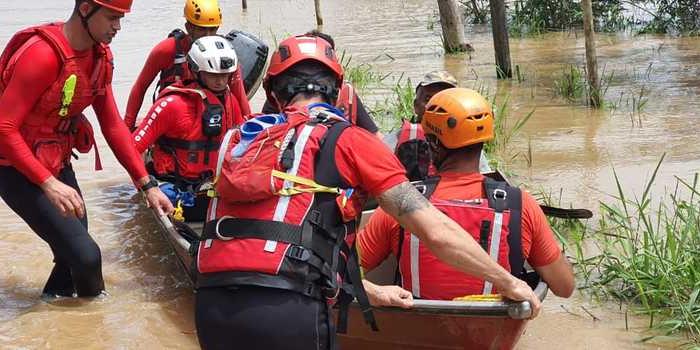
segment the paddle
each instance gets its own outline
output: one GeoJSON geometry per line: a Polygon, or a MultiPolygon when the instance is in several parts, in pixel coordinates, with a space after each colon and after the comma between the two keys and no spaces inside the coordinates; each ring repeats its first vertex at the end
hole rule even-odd
{"type": "Polygon", "coordinates": [[[546,216],[565,219],[588,219],[593,217],[592,211],[585,209],[568,209],[549,206],[540,204],[540,207],[546,216]]]}

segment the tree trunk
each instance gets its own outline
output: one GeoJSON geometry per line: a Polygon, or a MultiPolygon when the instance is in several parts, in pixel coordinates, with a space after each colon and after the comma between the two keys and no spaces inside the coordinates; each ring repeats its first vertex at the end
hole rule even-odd
{"type": "Polygon", "coordinates": [[[597,66],[597,56],[595,42],[595,34],[593,26],[593,17],[591,0],[582,0],[581,4],[583,12],[584,22],[585,45],[586,59],[586,67],[589,90],[589,96],[590,104],[595,107],[601,106],[600,85],[597,66]]]}
{"type": "Polygon", "coordinates": [[[315,5],[315,9],[316,15],[317,26],[322,26],[323,24],[323,20],[322,16],[320,0],[314,0],[315,5]]]}
{"type": "Polygon", "coordinates": [[[462,21],[462,17],[458,10],[457,1],[455,0],[438,0],[438,5],[440,14],[440,18],[443,36],[443,44],[446,52],[449,53],[467,51],[467,46],[464,30],[464,26],[462,21]]]}
{"type": "Polygon", "coordinates": [[[497,75],[499,79],[512,78],[512,73],[509,46],[509,41],[507,25],[506,12],[504,0],[490,0],[490,6],[492,22],[492,28],[495,53],[495,57],[497,69],[497,75]]]}
{"type": "Polygon", "coordinates": [[[242,9],[245,10],[248,8],[247,1],[248,0],[242,0],[242,9]]]}

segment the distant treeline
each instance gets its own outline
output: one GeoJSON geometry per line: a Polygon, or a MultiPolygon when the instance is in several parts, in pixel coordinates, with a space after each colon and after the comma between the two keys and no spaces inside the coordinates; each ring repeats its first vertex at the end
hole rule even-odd
{"type": "MultiPolygon", "coordinates": [[[[677,35],[700,35],[700,1],[696,0],[593,0],[593,9],[596,20],[596,30],[601,32],[632,31],[640,33],[665,33],[677,35]]],[[[512,34],[535,34],[551,31],[563,31],[582,27],[583,17],[579,0],[516,0],[507,2],[509,18],[509,28],[512,34]]],[[[489,21],[489,5],[488,0],[460,0],[463,5],[467,22],[475,24],[489,21]]]]}

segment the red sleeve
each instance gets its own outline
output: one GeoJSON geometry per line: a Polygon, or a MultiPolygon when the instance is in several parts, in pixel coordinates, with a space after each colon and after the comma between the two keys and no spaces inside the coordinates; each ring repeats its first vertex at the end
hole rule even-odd
{"type": "Polygon", "coordinates": [[[95,99],[93,103],[93,108],[96,114],[103,134],[107,142],[118,160],[127,171],[134,182],[148,175],[145,168],[143,161],[139,153],[135,149],[134,144],[127,128],[120,117],[113,94],[111,84],[106,87],[106,94],[95,99]]]}
{"type": "Polygon", "coordinates": [[[357,239],[361,266],[367,271],[372,270],[380,264],[392,253],[396,255],[398,251],[398,236],[400,233],[400,225],[380,208],[374,213],[367,224],[362,228],[358,234],[357,239]]]}
{"type": "Polygon", "coordinates": [[[528,192],[522,191],[522,247],[524,256],[531,266],[536,267],[546,266],[556,261],[560,256],[561,250],[544,214],[535,199],[528,192]]]}
{"type": "Polygon", "coordinates": [[[180,124],[176,122],[190,119],[181,115],[190,110],[187,104],[179,95],[171,95],[160,99],[155,102],[138,128],[133,134],[134,143],[139,154],[143,153],[163,135],[168,134],[180,135],[181,134],[186,134],[188,130],[181,130],[180,124]]]}
{"type": "Polygon", "coordinates": [[[0,96],[0,153],[20,172],[32,182],[38,185],[47,180],[52,175],[35,157],[19,132],[20,127],[26,118],[45,91],[53,84],[58,77],[60,64],[53,49],[43,41],[37,41],[26,48],[24,52],[20,54],[5,91],[0,96]]]}
{"type": "Polygon", "coordinates": [[[241,73],[241,66],[239,65],[238,69],[234,72],[232,77],[230,83],[229,87],[233,95],[237,99],[240,110],[243,116],[247,116],[251,114],[250,104],[246,94],[241,73]]]}
{"type": "Polygon", "coordinates": [[[358,127],[350,126],[339,137],[335,153],[338,170],[345,181],[353,188],[364,190],[372,196],[377,197],[387,190],[407,180],[403,166],[390,150],[377,137],[358,127]]]}
{"type": "Polygon", "coordinates": [[[138,77],[131,90],[128,100],[124,122],[128,128],[134,128],[137,117],[142,105],[146,91],[161,70],[168,68],[172,63],[175,50],[175,40],[171,37],[159,43],[150,53],[145,63],[143,68],[138,77]]]}

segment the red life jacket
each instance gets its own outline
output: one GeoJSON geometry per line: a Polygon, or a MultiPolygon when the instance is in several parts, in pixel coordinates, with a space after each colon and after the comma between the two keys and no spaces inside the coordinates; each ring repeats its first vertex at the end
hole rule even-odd
{"type": "MultiPolygon", "coordinates": [[[[491,257],[507,270],[511,271],[511,266],[520,266],[512,271],[520,277],[523,265],[520,223],[521,211],[521,195],[519,189],[509,186],[504,182],[499,182],[486,178],[484,182],[486,198],[463,200],[450,200],[430,199],[433,205],[457,223],[476,240],[491,257]]],[[[398,269],[401,285],[412,292],[415,297],[434,300],[449,300],[466,295],[489,294],[497,292],[491,283],[466,274],[439,260],[417,237],[402,229],[399,241],[398,269]]],[[[437,185],[439,178],[433,176],[418,186],[424,186],[426,194],[429,198],[437,185]]]]}
{"type": "MultiPolygon", "coordinates": [[[[93,49],[96,55],[93,72],[89,73],[82,71],[78,64],[75,52],[62,33],[62,22],[28,28],[17,33],[11,39],[0,57],[0,95],[4,91],[12,76],[16,62],[23,52],[32,44],[40,40],[47,42],[54,49],[60,60],[62,68],[55,83],[45,91],[28,115],[20,129],[20,133],[37,158],[53,175],[57,175],[64,166],[69,163],[72,149],[77,146],[80,151],[88,151],[94,144],[91,125],[82,114],[83,110],[92,104],[95,98],[105,94],[106,86],[112,81],[113,59],[109,46],[101,44],[93,49]],[[70,79],[76,81],[71,103],[64,103],[64,86],[67,91],[70,79]]],[[[0,158],[0,165],[11,165],[8,161],[0,158]]],[[[96,160],[96,169],[101,169],[98,156],[96,160]]]]}
{"type": "Polygon", "coordinates": [[[187,59],[187,55],[192,43],[190,38],[185,32],[180,29],[175,29],[167,36],[174,39],[176,49],[173,58],[173,64],[160,72],[160,75],[156,90],[159,93],[167,87],[175,83],[186,84],[196,79],[188,67],[187,59]]]}
{"type": "Polygon", "coordinates": [[[412,181],[419,181],[425,179],[427,176],[435,173],[435,169],[432,165],[430,149],[425,137],[422,127],[419,123],[413,123],[407,120],[403,120],[399,130],[395,152],[396,156],[404,166],[408,178],[412,181]]]}
{"type": "Polygon", "coordinates": [[[156,118],[161,108],[167,106],[169,96],[174,95],[182,96],[190,101],[190,110],[182,115],[192,118],[192,126],[185,138],[173,138],[161,136],[152,150],[152,168],[156,176],[164,180],[175,183],[182,182],[198,182],[212,176],[214,172],[219,148],[225,132],[234,127],[235,114],[241,112],[235,104],[232,96],[228,93],[223,104],[212,92],[194,83],[187,86],[175,84],[164,89],[155,103],[158,106],[148,118],[156,118]],[[212,122],[219,125],[217,135],[216,130],[204,132],[211,118],[216,118],[212,122]]]}
{"type": "Polygon", "coordinates": [[[344,112],[346,118],[352,125],[357,125],[358,105],[357,101],[358,97],[353,86],[348,82],[344,82],[338,94],[338,97],[336,103],[337,108],[344,112]]]}
{"type": "MultiPolygon", "coordinates": [[[[198,287],[229,285],[253,285],[290,290],[318,299],[333,299],[340,294],[341,305],[346,306],[354,297],[344,298],[338,276],[350,281],[359,300],[369,306],[362,286],[354,243],[356,218],[361,212],[362,201],[343,181],[335,165],[335,147],[337,139],[350,124],[340,117],[322,109],[314,108],[309,111],[296,109],[285,109],[286,122],[272,126],[260,132],[240,157],[234,158],[231,152],[240,139],[239,130],[230,131],[224,140],[219,156],[220,165],[217,169],[216,197],[212,199],[202,241],[199,246],[197,255],[198,287]]],[[[345,325],[341,322],[338,327],[341,331],[345,325]]],[[[367,313],[368,322],[372,322],[371,316],[367,313]]]]}

